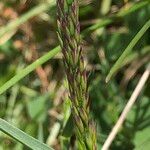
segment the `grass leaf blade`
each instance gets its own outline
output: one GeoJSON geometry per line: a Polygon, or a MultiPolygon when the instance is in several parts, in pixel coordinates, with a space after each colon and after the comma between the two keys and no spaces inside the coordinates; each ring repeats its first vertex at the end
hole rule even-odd
{"type": "Polygon", "coordinates": [[[30,136],[19,129],[13,126],[6,121],[0,118],[0,130],[13,138],[25,145],[34,150],[52,150],[54,149],[50,148],[45,144],[30,136]]]}
{"type": "Polygon", "coordinates": [[[1,38],[7,33],[15,29],[20,26],[20,25],[24,23],[31,18],[37,15],[38,15],[43,12],[49,9],[50,5],[49,3],[44,3],[46,4],[41,4],[35,7],[23,15],[21,16],[17,19],[9,23],[5,26],[1,28],[0,29],[0,38],[1,38]]]}
{"type": "Polygon", "coordinates": [[[60,49],[61,48],[57,47],[47,53],[43,56],[38,59],[34,62],[22,70],[18,73],[12,78],[5,83],[5,84],[0,87],[0,94],[4,93],[4,92],[19,81],[31,72],[36,68],[44,63],[56,55],[60,50],[60,49]]]}
{"type": "Polygon", "coordinates": [[[111,78],[121,67],[122,62],[123,62],[127,55],[131,52],[133,48],[141,38],[148,29],[150,26],[150,20],[148,20],[145,24],[135,36],[129,44],[122,54],[110,70],[110,71],[107,76],[106,78],[106,82],[108,82],[111,78]]]}

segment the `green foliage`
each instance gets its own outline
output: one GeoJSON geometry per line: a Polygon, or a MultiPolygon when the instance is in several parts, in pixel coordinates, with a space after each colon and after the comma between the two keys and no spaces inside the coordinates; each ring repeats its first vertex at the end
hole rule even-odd
{"type": "Polygon", "coordinates": [[[28,135],[23,132],[17,128],[13,126],[4,120],[2,119],[0,119],[0,130],[9,135],[20,142],[24,144],[30,148],[34,150],[36,149],[37,150],[42,150],[40,149],[47,150],[53,150],[44,144],[35,139],[28,135]]]}
{"type": "Polygon", "coordinates": [[[46,109],[46,102],[50,96],[49,95],[45,95],[43,96],[39,96],[37,99],[37,97],[33,99],[34,100],[28,102],[27,105],[28,111],[30,116],[32,120],[35,120],[40,123],[40,122],[44,122],[44,121],[46,118],[48,109],[46,109]]]}
{"type": "Polygon", "coordinates": [[[112,68],[111,69],[109,73],[106,78],[106,82],[108,82],[113,75],[117,72],[117,70],[121,68],[122,64],[123,61],[124,63],[126,56],[127,58],[130,52],[131,54],[131,51],[133,48],[137,43],[146,31],[149,29],[150,25],[150,20],[148,20],[144,26],[142,28],[135,36],[132,41],[131,41],[127,47],[123,52],[123,53],[119,58],[112,68]]]}
{"type": "MultiPolygon", "coordinates": [[[[65,76],[62,58],[56,33],[57,29],[56,20],[56,1],[52,0],[40,1],[6,0],[0,2],[0,97],[0,131],[0,149],[10,150],[21,150],[30,148],[33,149],[50,149],[48,146],[58,149],[67,149],[77,146],[74,134],[74,127],[70,107],[71,106],[68,96],[68,86],[65,85],[65,76]]],[[[150,7],[150,0],[141,0],[137,1],[133,0],[127,1],[113,0],[79,0],[80,9],[79,14],[80,19],[83,53],[83,57],[86,63],[88,80],[89,102],[90,112],[87,117],[94,119],[96,123],[97,133],[97,144],[99,150],[104,143],[113,126],[114,126],[133,91],[139,79],[150,59],[149,21],[150,7]],[[105,79],[112,67],[113,71],[109,77],[116,74],[106,85],[105,79]],[[117,70],[113,67],[116,62],[117,70]]],[[[150,101],[149,103],[150,95],[150,85],[148,80],[142,92],[127,118],[125,122],[109,149],[115,150],[140,149],[148,150],[149,148],[150,101]]],[[[75,27],[71,26],[70,33],[73,37],[75,27]]],[[[73,2],[69,0],[69,5],[73,2]]]]}
{"type": "Polygon", "coordinates": [[[147,128],[141,131],[138,131],[135,136],[134,142],[135,146],[135,150],[145,149],[149,149],[150,147],[150,141],[149,143],[150,139],[150,136],[146,133],[149,133],[150,132],[150,128],[147,128]]]}
{"type": "Polygon", "coordinates": [[[14,77],[7,81],[4,85],[0,87],[0,94],[2,94],[4,92],[20,80],[26,76],[36,68],[41,65],[47,61],[51,58],[55,56],[60,50],[59,46],[58,48],[57,46],[56,48],[46,54],[40,58],[38,59],[34,62],[28,66],[24,69],[18,72],[14,77]]]}
{"type": "Polygon", "coordinates": [[[15,29],[28,20],[33,17],[49,9],[50,5],[50,3],[45,3],[47,4],[41,4],[38,6],[37,6],[30,11],[26,13],[18,19],[9,23],[7,26],[1,28],[0,31],[0,38],[1,38],[7,33],[15,29]]]}

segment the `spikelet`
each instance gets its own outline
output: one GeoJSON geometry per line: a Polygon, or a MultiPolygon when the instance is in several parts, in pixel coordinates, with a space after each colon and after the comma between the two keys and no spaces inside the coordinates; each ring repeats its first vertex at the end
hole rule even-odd
{"type": "Polygon", "coordinates": [[[65,70],[67,77],[69,89],[69,97],[71,101],[72,105],[72,113],[75,126],[75,131],[76,137],[78,141],[80,149],[86,150],[95,150],[96,148],[96,134],[95,125],[89,118],[89,107],[88,103],[87,82],[86,71],[84,65],[84,63],[82,55],[82,51],[80,34],[79,13],[79,7],[78,0],[57,0],[57,18],[58,32],[57,32],[61,47],[63,55],[63,59],[65,67],[65,70]]]}

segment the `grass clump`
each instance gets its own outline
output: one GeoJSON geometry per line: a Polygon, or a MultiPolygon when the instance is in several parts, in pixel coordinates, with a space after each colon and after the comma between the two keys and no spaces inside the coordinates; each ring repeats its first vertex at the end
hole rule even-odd
{"type": "Polygon", "coordinates": [[[149,97],[149,70],[146,66],[148,65],[150,58],[149,26],[150,0],[141,0],[137,1],[133,0],[100,0],[46,0],[42,1],[38,0],[33,1],[29,0],[4,0],[0,2],[0,149],[23,150],[28,148],[38,150],[45,150],[52,149],[59,150],[78,149],[89,150],[93,149],[104,150],[108,149],[115,150],[149,149],[149,119],[150,113],[149,108],[150,104],[149,97]],[[67,78],[68,85],[64,84],[67,78]],[[109,82],[106,83],[106,77],[109,82]]]}

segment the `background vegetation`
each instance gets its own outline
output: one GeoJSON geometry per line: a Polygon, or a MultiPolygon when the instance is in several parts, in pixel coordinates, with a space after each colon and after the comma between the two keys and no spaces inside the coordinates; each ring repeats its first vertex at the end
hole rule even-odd
{"type": "MultiPolygon", "coordinates": [[[[41,62],[42,66],[38,67],[38,62],[29,68],[24,72],[21,70],[54,48],[58,46],[56,18],[56,7],[55,0],[33,0],[0,0],[0,88],[0,111],[0,117],[10,122],[14,125],[30,135],[56,149],[67,149],[69,142],[69,137],[72,130],[72,124],[66,125],[70,112],[70,104],[67,95],[67,86],[62,59],[62,55],[59,48],[54,49],[57,55],[49,60],[51,54],[43,58],[41,62]],[[2,86],[20,71],[18,78],[26,77],[18,82],[14,78],[11,88],[2,86]],[[33,69],[34,71],[29,74],[33,69]]],[[[80,2],[80,18],[83,46],[84,58],[86,62],[91,106],[91,115],[97,124],[97,129],[98,149],[100,149],[126,104],[143,72],[150,59],[150,30],[146,32],[121,63],[121,67],[116,76],[111,79],[107,84],[105,81],[108,73],[113,65],[138,32],[150,18],[150,0],[85,0],[80,2]]],[[[150,85],[148,81],[144,87],[144,89],[128,116],[122,128],[111,146],[111,150],[130,150],[135,149],[150,150],[150,130],[149,126],[150,122],[150,85]]],[[[18,150],[27,148],[0,131],[0,150],[9,150],[11,149],[18,150]]]]}

